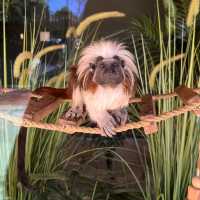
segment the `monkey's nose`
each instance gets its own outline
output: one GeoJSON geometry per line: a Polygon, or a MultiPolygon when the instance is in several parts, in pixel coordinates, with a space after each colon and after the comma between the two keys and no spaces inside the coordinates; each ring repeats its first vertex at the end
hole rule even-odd
{"type": "Polygon", "coordinates": [[[111,62],[111,67],[114,68],[118,67],[119,65],[119,63],[117,62],[113,62],[112,64],[111,62]]]}
{"type": "Polygon", "coordinates": [[[115,62],[113,62],[112,64],[111,62],[110,69],[112,73],[118,72],[117,71],[118,66],[119,68],[119,63],[115,62]]]}

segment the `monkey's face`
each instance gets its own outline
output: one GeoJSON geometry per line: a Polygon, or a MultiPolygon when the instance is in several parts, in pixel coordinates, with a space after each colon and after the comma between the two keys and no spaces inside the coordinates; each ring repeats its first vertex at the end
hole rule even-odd
{"type": "Polygon", "coordinates": [[[111,85],[113,86],[119,84],[123,82],[125,78],[124,71],[124,62],[119,56],[115,55],[111,58],[105,58],[101,56],[98,56],[96,59],[95,63],[90,63],[90,67],[92,68],[93,72],[93,77],[92,81],[100,85],[106,86],[107,85],[111,85]]]}
{"type": "Polygon", "coordinates": [[[113,41],[100,41],[94,43],[83,49],[78,65],[77,73],[78,77],[79,86],[85,90],[95,88],[99,85],[106,87],[107,86],[111,86],[113,87],[119,84],[123,84],[126,89],[131,90],[134,84],[134,75],[137,75],[137,69],[135,65],[133,56],[126,48],[122,43],[118,43],[113,41]]]}

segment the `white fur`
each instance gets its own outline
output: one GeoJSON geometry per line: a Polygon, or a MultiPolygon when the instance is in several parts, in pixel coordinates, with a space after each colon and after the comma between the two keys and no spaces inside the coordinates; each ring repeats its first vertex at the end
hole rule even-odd
{"type": "Polygon", "coordinates": [[[102,40],[102,41],[92,43],[92,44],[87,47],[82,51],[80,59],[78,63],[78,68],[77,72],[78,76],[82,76],[80,75],[88,68],[90,63],[95,62],[95,59],[99,56],[101,56],[106,59],[107,58],[113,58],[113,56],[117,55],[125,61],[125,67],[129,69],[137,75],[138,75],[138,71],[137,68],[134,63],[134,58],[132,54],[127,50],[125,45],[122,43],[118,43],[114,41],[106,41],[102,40]]]}
{"type": "Polygon", "coordinates": [[[86,106],[86,109],[88,113],[91,120],[97,122],[98,126],[102,129],[102,133],[100,133],[104,136],[106,135],[110,137],[115,134],[112,129],[116,126],[116,122],[108,112],[110,110],[114,110],[122,108],[127,106],[129,101],[130,96],[124,92],[124,89],[122,84],[120,84],[114,88],[98,86],[94,94],[90,91],[82,91],[82,97],[86,106]]]}
{"type": "Polygon", "coordinates": [[[128,105],[129,100],[130,96],[127,95],[124,91],[122,84],[120,84],[114,88],[98,86],[95,92],[96,93],[93,93],[89,91],[82,91],[82,96],[84,100],[84,102],[91,118],[93,118],[93,110],[95,115],[98,112],[106,110],[113,110],[117,109],[122,108],[128,105]]]}

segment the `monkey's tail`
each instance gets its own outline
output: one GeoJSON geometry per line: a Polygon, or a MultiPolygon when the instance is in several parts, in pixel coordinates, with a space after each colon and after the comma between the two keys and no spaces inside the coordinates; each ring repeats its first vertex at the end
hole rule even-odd
{"type": "Polygon", "coordinates": [[[29,191],[33,191],[37,190],[37,188],[31,184],[29,179],[26,173],[25,166],[25,156],[26,144],[27,132],[27,128],[25,127],[21,127],[20,130],[18,137],[18,146],[17,163],[17,174],[18,180],[22,185],[26,189],[29,191]]]}

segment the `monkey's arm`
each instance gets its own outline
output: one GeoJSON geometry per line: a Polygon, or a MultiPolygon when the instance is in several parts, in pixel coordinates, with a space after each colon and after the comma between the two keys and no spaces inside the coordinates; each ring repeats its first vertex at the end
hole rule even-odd
{"type": "Polygon", "coordinates": [[[125,108],[121,108],[114,110],[109,111],[109,112],[113,117],[119,126],[122,126],[126,124],[128,120],[128,113],[126,108],[124,107],[125,108]]]}
{"type": "Polygon", "coordinates": [[[64,114],[62,118],[62,123],[64,119],[65,123],[67,123],[71,124],[71,122],[75,123],[76,124],[80,121],[78,120],[84,119],[85,114],[84,105],[83,99],[81,93],[80,89],[77,85],[76,89],[75,87],[72,94],[72,105],[70,109],[65,113],[64,114]]]}
{"type": "Polygon", "coordinates": [[[100,111],[90,107],[89,109],[88,107],[88,112],[91,120],[97,123],[98,127],[102,130],[101,133],[102,136],[111,137],[116,134],[113,129],[116,127],[117,127],[117,123],[113,116],[107,111],[106,110],[102,110],[100,111]]]}

